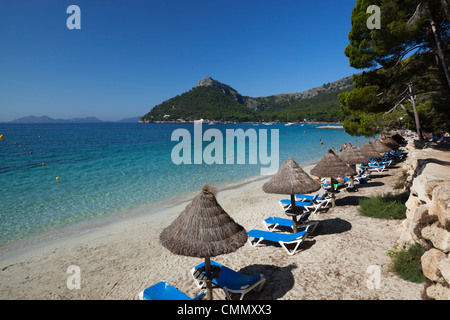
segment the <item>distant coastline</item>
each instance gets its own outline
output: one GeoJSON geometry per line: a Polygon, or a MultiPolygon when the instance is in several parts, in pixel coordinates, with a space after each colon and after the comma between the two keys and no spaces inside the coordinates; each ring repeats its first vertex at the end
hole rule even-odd
{"type": "Polygon", "coordinates": [[[314,128],[316,129],[344,129],[342,125],[329,125],[325,126],[318,126],[314,128]]]}
{"type": "Polygon", "coordinates": [[[140,116],[131,117],[115,121],[106,121],[93,117],[74,118],[66,119],[56,119],[46,116],[35,116],[31,115],[33,116],[28,116],[19,118],[8,122],[0,122],[3,123],[12,123],[29,124],[36,123],[40,124],[55,123],[113,123],[117,122],[130,123],[138,123],[140,116]]]}

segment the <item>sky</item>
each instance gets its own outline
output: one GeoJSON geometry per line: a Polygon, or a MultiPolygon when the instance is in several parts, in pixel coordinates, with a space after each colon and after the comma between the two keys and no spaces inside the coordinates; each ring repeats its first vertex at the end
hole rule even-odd
{"type": "Polygon", "coordinates": [[[206,75],[232,87],[245,96],[257,97],[285,93],[301,92],[351,75],[359,71],[350,66],[344,50],[349,42],[348,33],[351,28],[350,15],[357,0],[323,0],[315,1],[293,0],[198,0],[17,0],[2,2],[0,13],[0,121],[5,122],[29,115],[68,118],[93,116],[108,122],[146,114],[153,106],[191,89],[206,75]],[[80,7],[80,29],[69,29],[66,22],[74,17],[67,9],[71,4],[80,7]]]}

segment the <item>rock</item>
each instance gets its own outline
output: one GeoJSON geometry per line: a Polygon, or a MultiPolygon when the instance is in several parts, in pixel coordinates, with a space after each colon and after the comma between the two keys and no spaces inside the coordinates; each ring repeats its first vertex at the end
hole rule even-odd
{"type": "Polygon", "coordinates": [[[421,258],[422,270],[425,276],[429,279],[433,281],[442,281],[442,279],[441,274],[438,267],[437,266],[438,261],[441,259],[447,257],[444,253],[439,250],[433,248],[423,254],[421,258]]]}
{"type": "Polygon", "coordinates": [[[423,237],[424,238],[431,241],[432,242],[434,247],[435,247],[443,252],[447,253],[450,252],[450,232],[444,229],[437,226],[437,224],[433,224],[422,229],[421,233],[423,237]]]}
{"type": "Polygon", "coordinates": [[[236,90],[231,87],[211,78],[211,77],[207,76],[198,82],[197,87],[208,87],[210,86],[215,88],[221,91],[225,94],[229,96],[231,96],[239,103],[245,104],[245,100],[242,95],[239,94],[236,90]]]}
{"type": "Polygon", "coordinates": [[[447,283],[450,283],[450,256],[446,256],[448,257],[442,258],[437,262],[437,266],[442,276],[443,276],[447,283]]]}
{"type": "Polygon", "coordinates": [[[416,172],[418,175],[414,180],[411,188],[419,199],[419,201],[428,203],[431,202],[433,189],[440,185],[443,185],[450,180],[450,167],[430,162],[426,162],[426,160],[418,160],[418,166],[416,172]]]}
{"type": "Polygon", "coordinates": [[[407,231],[402,232],[398,240],[399,243],[402,244],[413,244],[414,242],[413,238],[412,237],[410,232],[406,230],[407,231]]]}
{"type": "Polygon", "coordinates": [[[437,215],[441,224],[445,227],[450,221],[450,186],[448,183],[443,185],[437,186],[433,191],[433,198],[431,206],[431,210],[433,214],[437,215]]]}
{"type": "Polygon", "coordinates": [[[429,298],[437,300],[450,300],[450,288],[442,285],[440,284],[436,284],[431,286],[426,289],[426,293],[429,298]]]}
{"type": "MultiPolygon", "coordinates": [[[[420,239],[418,239],[414,232],[414,230],[417,224],[411,220],[407,219],[405,219],[404,221],[403,219],[402,226],[404,227],[406,231],[405,232],[409,233],[409,237],[415,242],[419,242],[420,239]]],[[[405,235],[401,238],[408,239],[408,236],[405,235]]]]}
{"type": "MultiPolygon", "coordinates": [[[[420,220],[423,214],[427,214],[429,211],[428,206],[429,208],[428,204],[420,204],[422,205],[412,207],[410,210],[407,205],[408,210],[406,212],[406,218],[416,223],[420,220]]],[[[410,198],[413,198],[411,195],[410,198]]]]}

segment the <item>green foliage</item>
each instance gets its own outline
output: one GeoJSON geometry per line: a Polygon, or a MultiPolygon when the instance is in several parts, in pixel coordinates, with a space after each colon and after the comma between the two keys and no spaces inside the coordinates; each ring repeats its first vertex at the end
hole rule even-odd
{"type": "Polygon", "coordinates": [[[344,115],[340,108],[340,104],[338,99],[338,95],[343,92],[347,92],[351,90],[351,86],[344,89],[340,89],[330,90],[326,92],[320,93],[311,98],[305,99],[297,99],[291,96],[279,97],[274,96],[262,98],[254,98],[261,103],[259,108],[262,118],[266,120],[272,119],[274,121],[278,121],[285,122],[289,117],[289,121],[301,121],[304,119],[315,119],[316,121],[333,122],[340,122],[344,119],[344,115]]]}
{"type": "Polygon", "coordinates": [[[394,272],[398,275],[403,279],[411,282],[418,283],[423,283],[426,279],[422,271],[421,262],[421,258],[425,251],[419,244],[415,244],[413,245],[400,247],[399,245],[396,245],[393,250],[389,250],[387,254],[392,260],[392,264],[390,270],[394,272]]]}
{"type": "Polygon", "coordinates": [[[415,121],[412,99],[417,106],[421,128],[427,131],[442,131],[450,129],[450,119],[448,106],[450,102],[450,88],[444,76],[443,64],[437,54],[436,43],[426,12],[430,13],[436,23],[438,34],[445,56],[449,57],[450,50],[449,23],[441,6],[440,0],[432,0],[424,2],[420,0],[357,0],[351,16],[352,27],[348,35],[350,42],[344,52],[348,58],[351,66],[365,71],[354,76],[353,92],[339,94],[339,100],[342,105],[341,109],[346,117],[343,123],[344,129],[351,134],[362,134],[368,136],[393,129],[402,128],[416,129],[420,127],[415,121]],[[380,6],[381,18],[381,28],[372,30],[367,29],[366,21],[370,14],[365,11],[370,4],[380,6]],[[420,3],[422,9],[415,12],[420,3]],[[428,11],[423,10],[427,4],[428,11]]]}
{"type": "Polygon", "coordinates": [[[213,87],[196,87],[191,90],[168,100],[156,106],[142,118],[157,121],[175,121],[178,119],[189,120],[193,121],[201,118],[210,120],[239,121],[257,121],[259,118],[255,111],[236,101],[233,96],[228,95],[221,91],[213,87]]]}
{"type": "Polygon", "coordinates": [[[384,196],[376,196],[365,199],[361,199],[359,202],[360,207],[358,209],[361,215],[375,218],[388,219],[404,219],[406,216],[406,208],[405,204],[407,200],[409,195],[407,194],[393,195],[389,194],[384,196]]]}
{"type": "Polygon", "coordinates": [[[233,88],[214,80],[216,86],[205,86],[195,87],[189,91],[168,100],[156,106],[152,110],[142,117],[143,120],[156,121],[176,121],[180,119],[187,121],[202,119],[218,121],[236,121],[240,122],[253,121],[303,121],[303,119],[313,119],[317,121],[334,122],[341,122],[344,118],[337,95],[352,90],[350,81],[344,82],[339,89],[331,88],[329,83],[312,98],[299,98],[294,94],[290,94],[253,98],[240,96],[233,88]],[[249,108],[249,104],[256,106],[256,110],[249,108]]]}

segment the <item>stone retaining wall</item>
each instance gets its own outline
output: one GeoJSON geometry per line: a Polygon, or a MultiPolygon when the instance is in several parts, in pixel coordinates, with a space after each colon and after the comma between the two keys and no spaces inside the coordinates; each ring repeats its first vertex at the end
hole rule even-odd
{"type": "Polygon", "coordinates": [[[407,160],[403,163],[404,169],[408,171],[409,179],[407,186],[410,190],[410,196],[406,204],[407,209],[406,214],[407,218],[402,223],[399,243],[420,243],[426,250],[421,259],[423,272],[427,279],[424,291],[424,298],[440,300],[450,300],[450,169],[450,151],[431,148],[419,149],[415,148],[413,141],[410,141],[407,146],[408,154],[407,160]]]}

